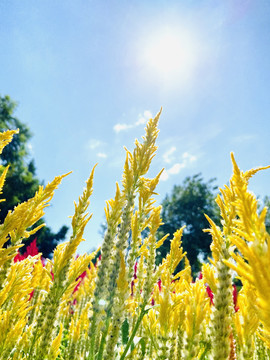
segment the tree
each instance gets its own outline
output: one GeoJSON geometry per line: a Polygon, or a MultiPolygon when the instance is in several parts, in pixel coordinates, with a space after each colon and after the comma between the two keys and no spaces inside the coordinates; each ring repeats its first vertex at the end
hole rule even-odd
{"type": "Polygon", "coordinates": [[[197,174],[191,177],[186,177],[182,185],[175,185],[170,196],[166,196],[162,203],[163,208],[162,213],[162,217],[164,224],[160,227],[159,234],[159,238],[168,233],[169,236],[159,250],[158,263],[169,252],[170,246],[170,240],[176,230],[185,225],[182,241],[183,249],[187,252],[187,256],[194,272],[197,272],[200,268],[200,259],[205,260],[210,253],[211,238],[208,233],[204,233],[203,229],[208,228],[209,224],[204,215],[205,213],[219,225],[219,220],[218,209],[215,200],[215,192],[217,187],[213,185],[214,179],[204,182],[201,174],[197,174]]]}
{"type": "MultiPolygon", "coordinates": [[[[15,135],[11,143],[4,148],[0,161],[2,166],[0,171],[3,171],[3,166],[10,165],[1,197],[6,201],[1,202],[0,223],[3,223],[8,211],[13,209],[17,204],[25,201],[34,196],[35,193],[41,183],[36,176],[36,170],[34,160],[29,158],[29,151],[28,142],[32,136],[28,126],[20,121],[13,115],[17,106],[15,102],[11,100],[9,96],[0,97],[0,133],[9,129],[19,129],[19,133],[15,135]]],[[[36,233],[38,249],[42,252],[44,257],[51,257],[52,252],[58,242],[64,239],[67,233],[68,227],[64,225],[60,229],[56,234],[49,227],[45,226],[36,233]]],[[[26,247],[34,239],[31,237],[25,241],[26,247]]],[[[43,219],[38,223],[44,223],[43,219]]]]}

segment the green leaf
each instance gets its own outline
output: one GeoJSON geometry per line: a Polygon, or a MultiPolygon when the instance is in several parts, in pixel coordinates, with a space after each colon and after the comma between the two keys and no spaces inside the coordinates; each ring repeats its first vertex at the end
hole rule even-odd
{"type": "Polygon", "coordinates": [[[141,338],[138,344],[140,344],[141,348],[142,356],[143,359],[146,352],[146,343],[144,338],[141,338]]]}
{"type": "Polygon", "coordinates": [[[125,319],[123,323],[121,328],[122,338],[122,344],[126,345],[128,343],[129,335],[129,324],[127,319],[125,319]]]}

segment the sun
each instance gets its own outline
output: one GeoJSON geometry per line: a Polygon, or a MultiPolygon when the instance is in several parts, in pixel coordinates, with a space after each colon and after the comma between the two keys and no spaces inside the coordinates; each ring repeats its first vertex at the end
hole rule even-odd
{"type": "Polygon", "coordinates": [[[198,60],[198,51],[199,47],[191,33],[182,30],[166,28],[148,36],[143,40],[141,55],[140,57],[142,65],[146,68],[147,72],[151,71],[154,75],[170,81],[177,80],[188,80],[194,73],[198,60]]]}

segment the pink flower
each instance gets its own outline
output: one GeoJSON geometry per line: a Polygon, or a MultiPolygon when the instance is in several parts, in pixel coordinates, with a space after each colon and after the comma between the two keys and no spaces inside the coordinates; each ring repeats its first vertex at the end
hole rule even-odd
{"type": "Polygon", "coordinates": [[[233,284],[233,299],[235,312],[236,312],[240,309],[239,308],[237,305],[237,289],[235,284],[233,284]]]}
{"type": "MultiPolygon", "coordinates": [[[[22,255],[18,250],[17,254],[14,258],[14,262],[21,261],[25,259],[29,256],[34,256],[39,254],[39,251],[36,243],[37,239],[36,237],[27,247],[25,252],[22,255]]],[[[45,260],[42,256],[41,259],[43,266],[45,266],[45,260]]]]}
{"type": "Polygon", "coordinates": [[[210,299],[211,306],[212,305],[214,305],[213,299],[214,297],[213,293],[211,289],[207,284],[206,287],[206,291],[210,299]]]}

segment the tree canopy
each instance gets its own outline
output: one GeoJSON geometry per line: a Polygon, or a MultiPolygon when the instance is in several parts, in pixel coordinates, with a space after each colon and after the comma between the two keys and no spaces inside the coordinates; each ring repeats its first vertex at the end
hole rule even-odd
{"type": "MultiPolygon", "coordinates": [[[[0,171],[3,171],[3,166],[10,165],[1,197],[6,201],[1,202],[0,223],[3,223],[8,211],[13,209],[18,203],[23,202],[34,196],[35,193],[42,182],[37,178],[35,165],[33,159],[29,159],[29,141],[33,135],[27,125],[18,120],[14,115],[17,105],[9,96],[0,97],[0,133],[9,129],[19,129],[19,133],[14,135],[12,142],[4,148],[0,161],[2,168],[0,171]]],[[[58,242],[64,239],[68,229],[64,224],[56,234],[49,227],[45,226],[36,233],[38,249],[42,252],[44,257],[50,257],[54,249],[58,242]]],[[[25,241],[26,246],[34,239],[31,237],[25,241]]],[[[45,221],[42,218],[41,223],[45,221]]]]}
{"type": "Polygon", "coordinates": [[[159,233],[160,238],[166,234],[169,234],[169,236],[159,250],[158,263],[169,252],[170,246],[170,240],[176,230],[185,225],[185,228],[182,239],[183,249],[187,252],[187,256],[194,272],[198,271],[200,267],[200,259],[205,260],[210,253],[211,238],[208,233],[204,233],[203,229],[210,227],[204,215],[205,213],[217,223],[219,223],[218,209],[215,200],[215,193],[217,188],[214,184],[215,178],[205,182],[200,174],[185,178],[182,185],[175,185],[171,194],[166,196],[162,203],[163,208],[162,213],[163,224],[160,228],[159,233]]]}

